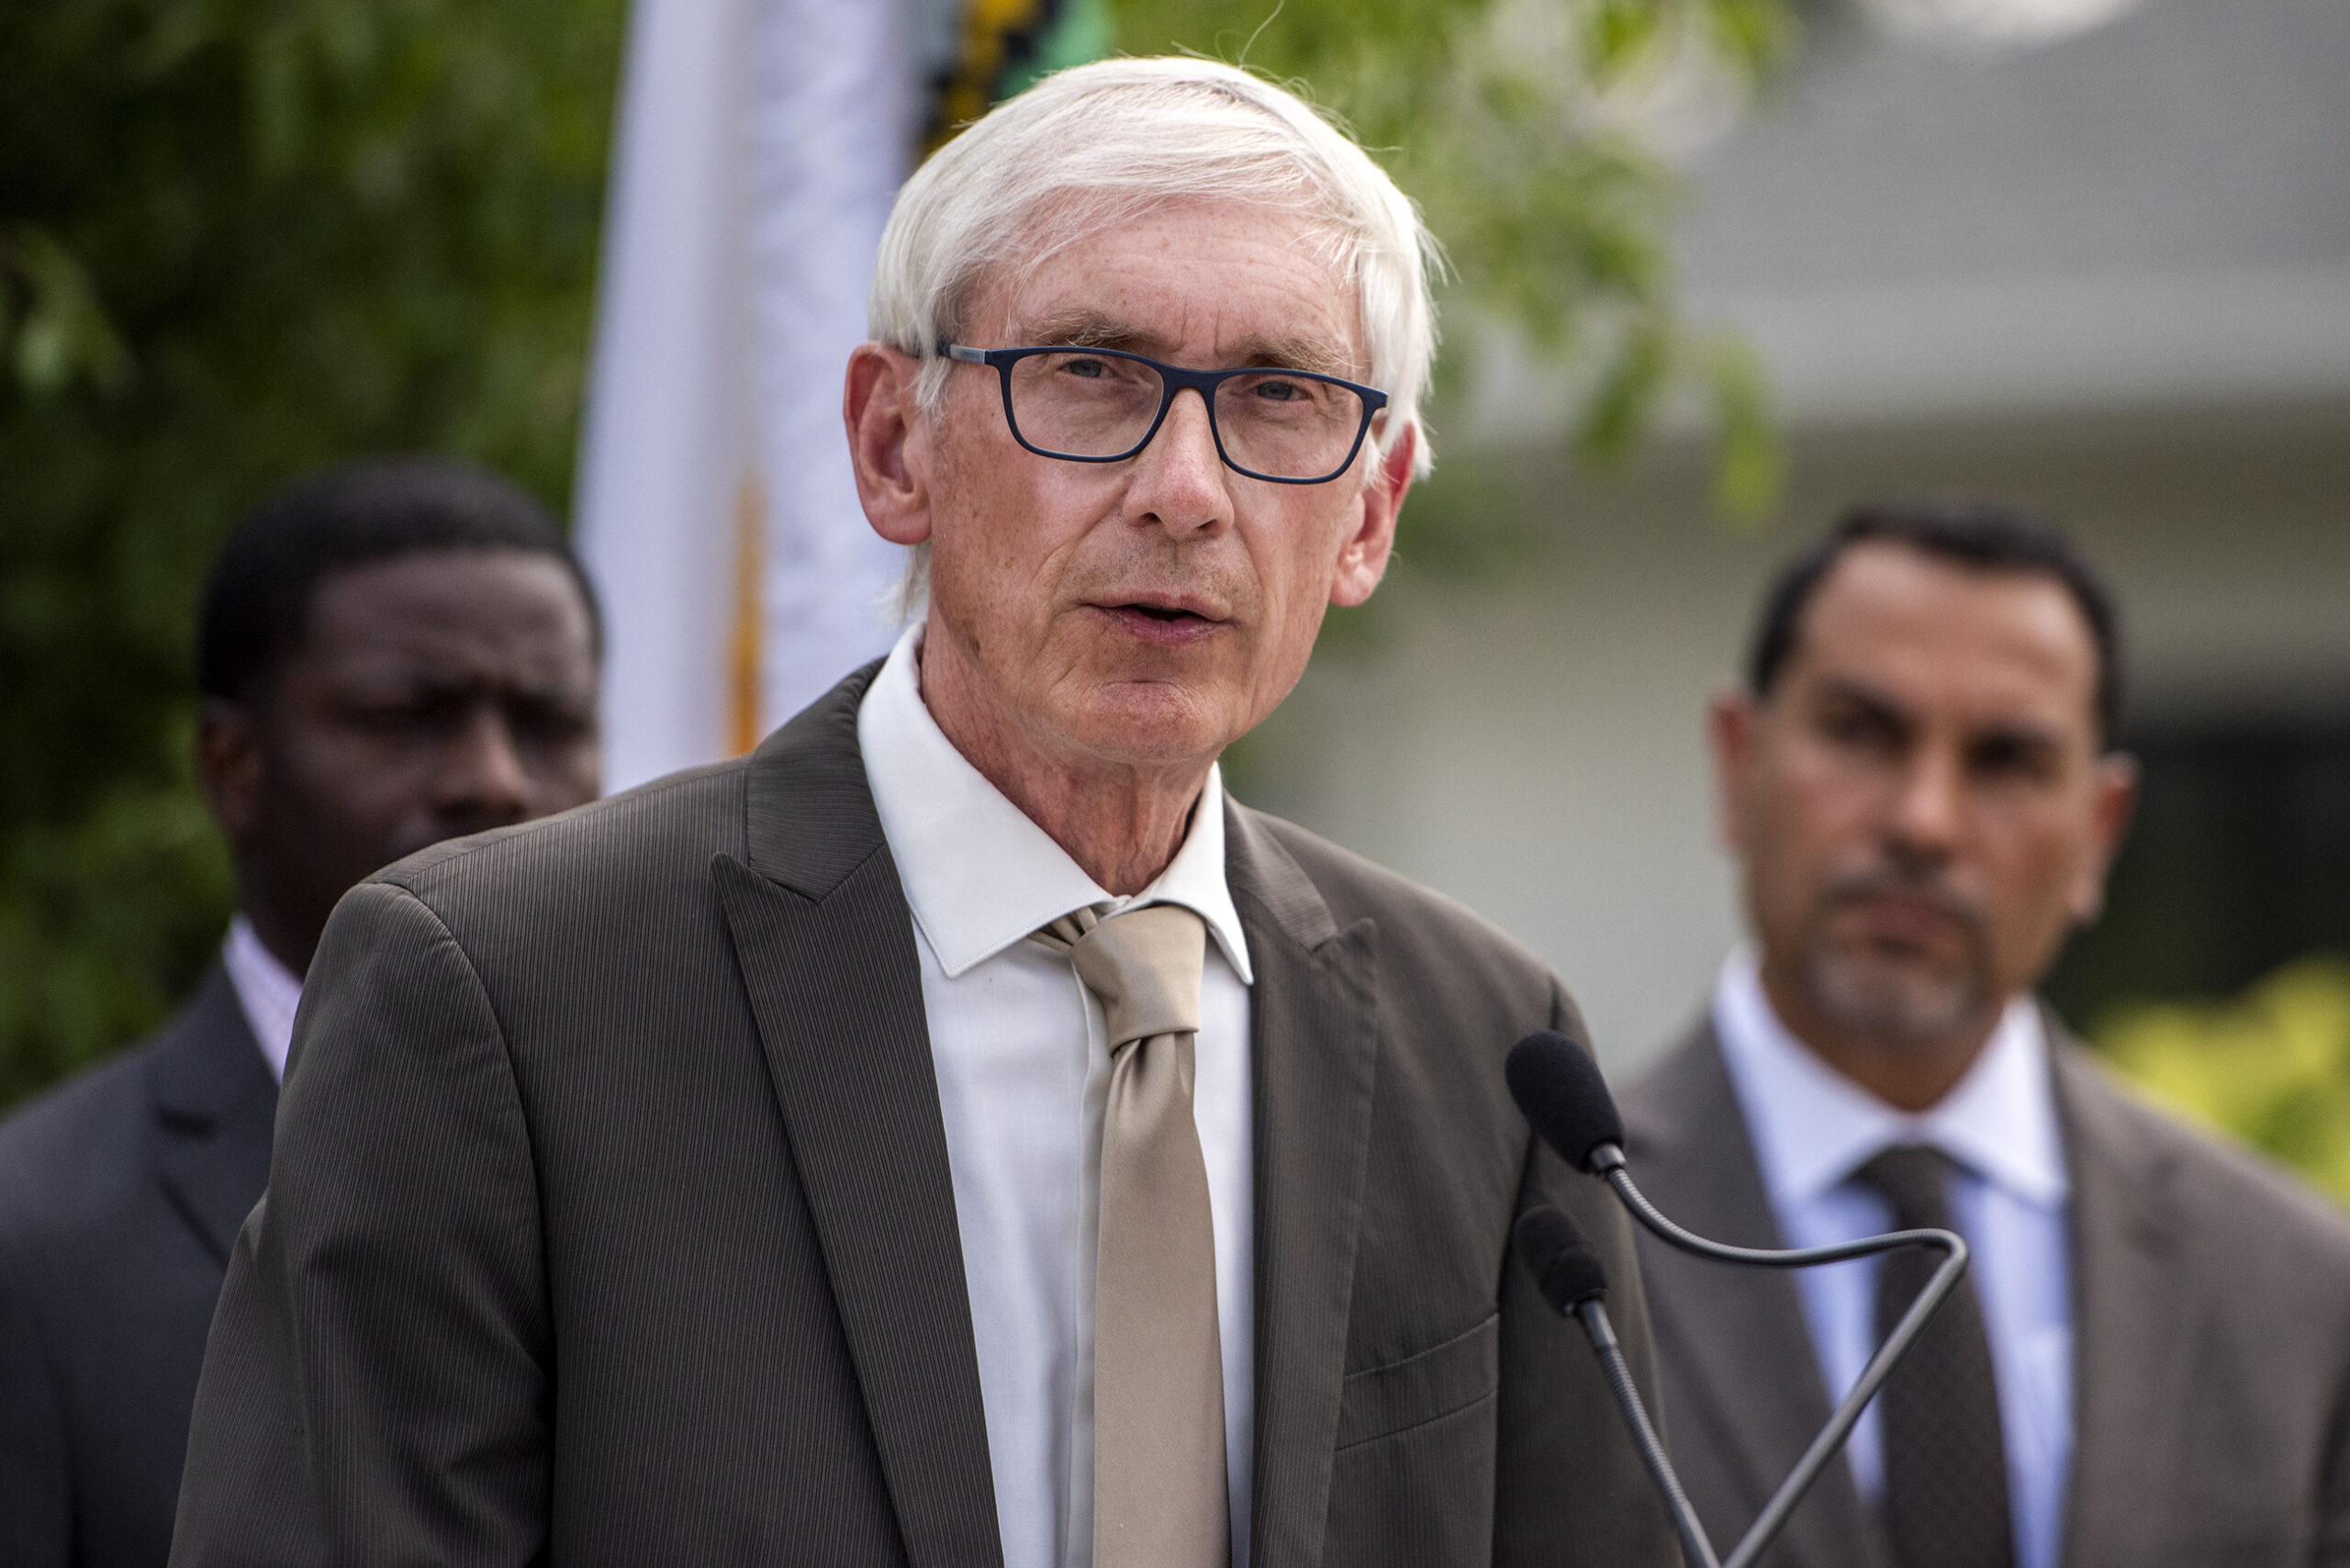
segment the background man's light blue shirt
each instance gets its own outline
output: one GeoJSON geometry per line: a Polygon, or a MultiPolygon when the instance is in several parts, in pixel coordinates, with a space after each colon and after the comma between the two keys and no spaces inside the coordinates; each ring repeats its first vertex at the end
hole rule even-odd
{"type": "MultiPolygon", "coordinates": [[[[1713,1022],[1781,1232],[1792,1247],[1825,1246],[1891,1228],[1886,1200],[1851,1179],[1855,1170],[1889,1144],[1925,1143],[1941,1149],[1958,1168],[1950,1196],[1953,1226],[1967,1239],[1997,1380],[2018,1568],[2057,1568],[2073,1435],[2073,1356],[2068,1229],[2069,1186],[2041,1014],[2031,998],[2015,998],[1967,1075],[1930,1110],[1914,1116],[1886,1105],[1833,1070],[1791,1036],[1770,1006],[1752,951],[1742,948],[1729,959],[1715,988],[1713,1022]]],[[[1831,1399],[1852,1386],[1874,1348],[1874,1259],[1797,1272],[1799,1296],[1831,1399]]],[[[1874,1505],[1883,1495],[1883,1440],[1874,1404],[1854,1431],[1847,1454],[1861,1495],[1874,1505]]]]}

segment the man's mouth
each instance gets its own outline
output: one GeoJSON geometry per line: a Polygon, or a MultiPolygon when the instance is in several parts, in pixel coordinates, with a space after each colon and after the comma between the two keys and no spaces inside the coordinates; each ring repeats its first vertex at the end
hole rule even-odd
{"type": "Polygon", "coordinates": [[[1099,608],[1131,634],[1155,644],[1178,644],[1208,635],[1224,623],[1222,617],[1211,612],[1211,607],[1171,599],[1138,599],[1101,604],[1099,608]]]}
{"type": "Polygon", "coordinates": [[[1923,946],[1950,937],[1960,924],[1946,909],[1930,902],[1914,899],[1881,896],[1854,902],[1847,906],[1863,932],[1876,941],[1891,945],[1923,946]]]}

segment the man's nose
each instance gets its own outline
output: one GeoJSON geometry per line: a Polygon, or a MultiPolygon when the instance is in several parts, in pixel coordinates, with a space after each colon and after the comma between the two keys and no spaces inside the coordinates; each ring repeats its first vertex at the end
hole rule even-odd
{"type": "Polygon", "coordinates": [[[1158,524],[1178,538],[1214,528],[1229,521],[1231,509],[1226,469],[1220,457],[1205,398],[1194,389],[1178,392],[1158,431],[1136,459],[1136,466],[1125,498],[1129,521],[1158,524]]]}
{"type": "Polygon", "coordinates": [[[523,820],[529,813],[532,781],[505,716],[492,702],[475,706],[443,750],[433,782],[432,807],[443,819],[462,824],[461,831],[474,831],[523,820]]]}
{"type": "Polygon", "coordinates": [[[1936,861],[1949,857],[1963,831],[1966,809],[1964,762],[1952,748],[1929,745],[1919,746],[1899,776],[1887,823],[1890,839],[1911,854],[1936,861]]]}

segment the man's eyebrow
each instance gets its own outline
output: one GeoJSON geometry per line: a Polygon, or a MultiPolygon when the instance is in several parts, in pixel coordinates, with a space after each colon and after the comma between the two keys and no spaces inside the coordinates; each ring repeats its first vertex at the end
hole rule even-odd
{"type": "Polygon", "coordinates": [[[1348,355],[1333,351],[1328,345],[1306,339],[1248,339],[1241,346],[1244,364],[1294,370],[1353,380],[1364,374],[1348,355]]]}
{"type": "MultiPolygon", "coordinates": [[[[1871,717],[1906,731],[1914,728],[1914,720],[1908,708],[1891,695],[1857,676],[1830,674],[1821,678],[1819,700],[1848,704],[1864,710],[1871,717]]],[[[2060,730],[2029,718],[2000,719],[1969,732],[1964,742],[1971,748],[1989,745],[2017,746],[2036,752],[2062,750],[2065,738],[2060,730]]]]}
{"type": "Polygon", "coordinates": [[[1817,695],[1819,700],[1847,704],[1863,709],[1872,716],[1905,728],[1910,727],[1914,721],[1907,708],[1894,697],[1878,687],[1858,677],[1831,673],[1822,675],[1817,695]]]}
{"type": "Polygon", "coordinates": [[[1046,317],[1031,325],[1025,334],[1029,343],[1038,346],[1057,346],[1113,348],[1134,353],[1146,353],[1165,347],[1148,333],[1106,314],[1089,310],[1073,310],[1046,317]]]}
{"type": "Polygon", "coordinates": [[[2016,719],[2000,721],[1986,726],[1969,737],[1971,746],[2000,745],[2038,753],[2059,753],[2065,748],[2065,737],[2057,728],[2030,720],[2016,719]]]}

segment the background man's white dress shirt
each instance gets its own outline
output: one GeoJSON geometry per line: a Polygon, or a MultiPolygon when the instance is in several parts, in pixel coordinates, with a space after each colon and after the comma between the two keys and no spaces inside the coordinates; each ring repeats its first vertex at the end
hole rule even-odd
{"type": "Polygon", "coordinates": [[[859,708],[859,745],[879,818],[911,908],[956,1202],[1006,1568],[1082,1568],[1092,1560],[1091,1380],[1099,1158],[1110,1063],[1102,1012],[1068,960],[1024,940],[1033,931],[1084,905],[1105,913],[1158,902],[1178,903],[1201,915],[1210,931],[1197,1040],[1194,1114],[1205,1162],[1214,1226],[1235,1568],[1247,1568],[1253,1424],[1252,1180],[1248,950],[1226,884],[1221,775],[1212,768],[1181,849],[1156,883],[1128,900],[1111,896],[956,750],[929,713],[919,690],[919,626],[901,636],[859,708]]]}
{"type": "Polygon", "coordinates": [[[274,1076],[283,1081],[303,982],[263,945],[246,915],[235,914],[221,957],[241,1011],[274,1076]]]}
{"type": "MultiPolygon", "coordinates": [[[[1929,1112],[1912,1116],[1886,1105],[1828,1066],[1788,1033],[1770,1005],[1752,950],[1741,948],[1725,965],[1713,996],[1713,1022],[1781,1232],[1790,1247],[1821,1246],[1889,1229],[1888,1204],[1851,1176],[1886,1146],[1917,1142],[1939,1148],[1958,1168],[1951,1196],[1953,1225],[1968,1241],[1998,1389],[2019,1568],[2057,1568],[2073,1438],[2073,1367],[2067,1174],[2041,1014],[2030,997],[2013,1000],[1969,1073],[1929,1112]]],[[[1806,1319],[1832,1400],[1852,1384],[1874,1348],[1874,1259],[1799,1271],[1796,1277],[1806,1319]]],[[[1847,1453],[1862,1495],[1874,1504],[1883,1494],[1883,1443],[1874,1405],[1854,1430],[1847,1453]]]]}

